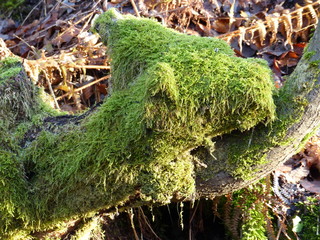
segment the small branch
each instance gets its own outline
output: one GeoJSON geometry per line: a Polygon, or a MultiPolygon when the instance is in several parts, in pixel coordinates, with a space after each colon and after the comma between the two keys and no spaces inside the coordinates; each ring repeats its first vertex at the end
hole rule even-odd
{"type": "Polygon", "coordinates": [[[135,0],[130,0],[131,3],[137,16],[137,17],[141,17],[137,7],[134,1],[135,0]]]}
{"type": "Polygon", "coordinates": [[[73,65],[73,64],[69,67],[79,68],[79,69],[83,68],[88,69],[104,69],[109,70],[111,69],[110,66],[100,65],[73,65]]]}
{"type": "Polygon", "coordinates": [[[133,218],[134,216],[132,208],[128,211],[128,213],[130,220],[131,226],[134,233],[135,240],[139,240],[139,238],[135,228],[133,218]]]}
{"type": "Polygon", "coordinates": [[[154,236],[155,238],[161,240],[161,239],[154,231],[148,222],[148,221],[141,207],[139,207],[139,211],[140,211],[144,221],[154,236]]]}
{"type": "MultiPolygon", "coordinates": [[[[106,75],[108,76],[105,76],[96,80],[93,81],[85,85],[74,90],[73,93],[78,92],[86,88],[99,82],[107,79],[110,78],[111,75],[106,75]]],[[[70,93],[67,93],[63,95],[56,98],[56,100],[60,100],[70,95],[70,93]]]]}
{"type": "Polygon", "coordinates": [[[28,14],[21,24],[19,25],[22,26],[24,25],[26,21],[37,7],[44,1],[42,0],[43,1],[39,1],[39,3],[35,5],[32,9],[28,14]]]}
{"type": "Polygon", "coordinates": [[[46,73],[47,72],[44,72],[45,76],[46,79],[48,84],[49,90],[53,98],[55,105],[57,109],[60,109],[59,105],[56,98],[55,97],[54,91],[53,91],[51,83],[46,73]]]}
{"type": "MultiPolygon", "coordinates": [[[[32,51],[35,55],[36,56],[39,58],[42,57],[35,51],[35,47],[30,45],[29,43],[15,34],[12,35],[17,38],[22,42],[26,44],[32,51]]],[[[15,46],[17,46],[16,44],[15,46]]]]}

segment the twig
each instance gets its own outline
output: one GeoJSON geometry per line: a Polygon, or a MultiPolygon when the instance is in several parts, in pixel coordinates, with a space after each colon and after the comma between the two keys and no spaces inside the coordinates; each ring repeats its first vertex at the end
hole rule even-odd
{"type": "Polygon", "coordinates": [[[130,0],[130,1],[137,16],[137,17],[141,17],[137,7],[134,1],[135,0],[130,0]]]}
{"type": "Polygon", "coordinates": [[[60,1],[60,3],[64,6],[73,10],[76,10],[74,7],[70,6],[69,5],[65,3],[60,1]]]}
{"type": "Polygon", "coordinates": [[[133,218],[134,216],[132,208],[128,211],[128,213],[130,220],[131,226],[134,233],[135,240],[139,240],[139,238],[134,225],[133,218]]]}
{"type": "Polygon", "coordinates": [[[189,221],[189,240],[192,240],[192,228],[191,224],[197,210],[200,202],[200,201],[199,199],[195,208],[189,221]]]}
{"type": "MultiPolygon", "coordinates": [[[[105,76],[96,80],[93,81],[85,85],[74,90],[73,93],[78,92],[86,88],[99,82],[107,79],[110,78],[111,75],[106,75],[108,76],[105,76]]],[[[70,93],[65,93],[67,94],[63,94],[63,95],[56,98],[56,100],[60,100],[70,95],[70,93]]]]}
{"type": "Polygon", "coordinates": [[[21,24],[19,25],[23,26],[26,21],[30,16],[33,11],[44,1],[42,0],[40,1],[39,2],[39,3],[35,5],[32,9],[28,14],[21,24]]]}
{"type": "MultiPolygon", "coordinates": [[[[32,46],[27,42],[26,41],[15,34],[12,35],[17,38],[22,42],[26,44],[34,53],[38,58],[42,57],[36,52],[34,47],[32,46]]],[[[14,47],[17,46],[16,44],[14,47]]]]}
{"type": "Polygon", "coordinates": [[[160,15],[169,13],[177,11],[182,10],[188,7],[189,6],[181,6],[183,7],[179,7],[174,9],[163,11],[158,13],[157,15],[160,15]]]}
{"type": "Polygon", "coordinates": [[[86,22],[84,24],[79,33],[80,35],[88,25],[92,18],[92,16],[94,13],[94,11],[92,11],[92,12],[87,15],[91,15],[90,16],[86,22]]]}
{"type": "Polygon", "coordinates": [[[56,98],[55,97],[54,91],[53,91],[51,83],[46,72],[44,70],[45,77],[47,81],[49,89],[50,92],[52,96],[57,109],[60,109],[59,105],[56,98]]]}
{"type": "Polygon", "coordinates": [[[161,239],[154,231],[148,222],[148,220],[147,220],[145,215],[141,207],[139,207],[139,211],[140,211],[144,220],[144,221],[152,233],[153,235],[154,233],[154,235],[157,239],[161,239]]]}
{"type": "Polygon", "coordinates": [[[81,70],[81,68],[90,69],[104,69],[109,70],[111,69],[110,66],[100,65],[82,65],[84,66],[80,65],[73,65],[73,63],[70,67],[76,68],[80,68],[81,70]]]}

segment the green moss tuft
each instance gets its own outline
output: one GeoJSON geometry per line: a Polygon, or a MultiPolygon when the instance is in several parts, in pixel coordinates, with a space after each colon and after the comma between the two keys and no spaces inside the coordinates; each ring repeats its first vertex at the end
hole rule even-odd
{"type": "Polygon", "coordinates": [[[36,125],[34,119],[38,120],[37,124],[42,123],[44,118],[53,113],[39,97],[39,92],[27,78],[18,59],[9,57],[0,62],[0,158],[0,239],[28,239],[27,234],[25,231],[25,226],[32,226],[35,220],[33,202],[30,194],[30,190],[26,176],[25,167],[23,163],[23,159],[20,154],[22,150],[19,144],[30,127],[36,125]]]}
{"type": "Polygon", "coordinates": [[[138,19],[131,16],[121,16],[113,9],[96,19],[95,28],[99,32],[104,42],[109,46],[112,63],[112,84],[114,91],[130,88],[134,89],[136,85],[146,85],[140,88],[150,88],[145,92],[135,93],[150,98],[151,105],[147,105],[145,110],[151,113],[148,117],[154,124],[164,128],[172,128],[171,122],[175,127],[187,123],[183,128],[188,129],[192,123],[205,125],[202,129],[210,128],[211,135],[218,135],[236,129],[245,130],[266,119],[273,120],[275,115],[275,108],[272,98],[273,85],[270,71],[265,61],[253,59],[246,60],[234,57],[231,48],[223,41],[213,38],[206,38],[184,35],[164,27],[155,21],[147,19],[138,19]],[[160,122],[154,120],[156,113],[160,122]],[[152,101],[157,102],[156,106],[152,101]],[[170,116],[166,115],[170,112],[170,116]]]}
{"type": "Polygon", "coordinates": [[[13,153],[6,151],[0,149],[0,215],[0,236],[12,230],[12,226],[18,226],[22,227],[29,222],[29,218],[27,213],[30,208],[29,203],[27,196],[27,184],[24,178],[23,174],[23,170],[21,164],[17,161],[17,157],[13,153]]]}
{"type": "Polygon", "coordinates": [[[3,11],[9,11],[13,10],[19,6],[25,1],[23,0],[3,0],[0,4],[0,12],[3,11]]]}
{"type": "MultiPolygon", "coordinates": [[[[135,118],[138,123],[134,129],[137,133],[131,139],[138,139],[143,135],[143,131],[154,134],[157,144],[151,152],[164,152],[163,157],[168,159],[172,158],[171,153],[179,153],[202,145],[206,145],[209,138],[227,133],[237,129],[243,131],[253,127],[260,122],[268,123],[275,119],[275,107],[272,96],[274,90],[270,70],[265,61],[254,59],[243,59],[235,57],[230,47],[223,41],[213,38],[204,38],[184,35],[164,27],[152,20],[135,18],[130,16],[121,16],[114,10],[110,10],[98,19],[95,24],[95,28],[100,34],[103,40],[109,47],[112,69],[112,85],[115,93],[131,91],[128,95],[136,99],[130,108],[130,116],[136,114],[135,118]],[[132,111],[140,106],[139,111],[132,111]]],[[[232,148],[229,164],[242,167],[237,169],[231,168],[233,176],[244,176],[250,173],[246,168],[258,162],[262,162],[265,157],[248,155],[243,158],[243,151],[238,151],[236,142],[232,148]],[[231,159],[237,160],[236,165],[231,159]]],[[[217,167],[214,163],[211,173],[216,173],[217,167]]],[[[124,142],[130,141],[127,134],[124,142]]],[[[248,150],[253,153],[257,150],[248,150]]],[[[130,123],[124,126],[132,126],[130,123]]]]}
{"type": "Polygon", "coordinates": [[[1,61],[0,62],[0,85],[4,82],[11,78],[16,76],[21,70],[21,64],[19,59],[12,57],[8,57],[1,61]]]}
{"type": "Polygon", "coordinates": [[[316,53],[316,51],[313,51],[309,52],[305,52],[303,56],[304,59],[308,60],[312,59],[310,58],[313,57],[316,53]]]}

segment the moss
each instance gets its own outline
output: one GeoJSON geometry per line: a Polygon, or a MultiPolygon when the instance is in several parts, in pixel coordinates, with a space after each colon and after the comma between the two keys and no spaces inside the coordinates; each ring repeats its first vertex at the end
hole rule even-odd
{"type": "Polygon", "coordinates": [[[0,84],[15,76],[21,71],[21,67],[19,59],[12,57],[8,57],[1,61],[0,62],[0,84]]]}
{"type": "Polygon", "coordinates": [[[145,84],[141,87],[141,91],[136,93],[140,95],[147,94],[145,98],[150,97],[150,103],[146,110],[151,112],[147,118],[155,119],[156,110],[167,111],[157,118],[163,121],[155,123],[161,127],[169,129],[176,123],[181,124],[197,122],[206,126],[210,120],[211,124],[210,135],[219,135],[234,129],[247,129],[266,119],[273,120],[275,111],[272,96],[273,86],[270,73],[266,62],[253,59],[247,60],[234,57],[231,48],[223,41],[213,38],[202,38],[194,36],[187,36],[166,28],[151,20],[145,19],[141,20],[130,16],[122,17],[117,16],[116,10],[111,10],[99,18],[95,24],[105,43],[109,45],[112,62],[113,87],[114,91],[135,87],[132,85],[145,84]],[[165,96],[166,102],[155,105],[151,101],[157,101],[165,96]],[[145,94],[143,88],[150,88],[145,94]],[[170,115],[166,117],[170,111],[170,115]]]}
{"type": "Polygon", "coordinates": [[[0,62],[0,157],[0,237],[6,239],[28,239],[25,226],[34,224],[34,218],[32,215],[33,205],[32,198],[28,195],[29,189],[29,184],[25,175],[25,167],[20,155],[22,150],[19,144],[23,138],[28,129],[35,125],[33,119],[38,119],[38,124],[42,123],[44,118],[50,115],[53,111],[48,109],[42,101],[37,90],[27,78],[18,59],[9,57],[0,62]]]}
{"type": "Polygon", "coordinates": [[[30,208],[29,201],[27,197],[27,184],[24,178],[23,174],[23,170],[21,164],[17,161],[17,157],[12,153],[4,150],[0,150],[0,216],[0,235],[11,231],[13,225],[22,227],[30,221],[28,212],[30,208]]]}
{"type": "MultiPolygon", "coordinates": [[[[267,219],[272,220],[272,217],[268,211],[266,205],[263,201],[263,196],[270,194],[266,188],[266,179],[261,179],[258,183],[252,184],[246,188],[237,191],[232,194],[232,205],[234,209],[233,212],[241,212],[241,218],[237,222],[240,228],[240,232],[241,240],[253,240],[257,239],[262,240],[272,239],[271,236],[268,239],[269,231],[267,234],[267,219]]],[[[229,216],[228,217],[232,219],[231,211],[229,211],[229,216]]],[[[229,230],[233,231],[237,231],[237,228],[229,230]]],[[[227,225],[228,229],[231,227],[227,225]]]]}
{"type": "Polygon", "coordinates": [[[5,0],[0,3],[0,12],[5,11],[10,11],[16,8],[21,5],[24,1],[25,0],[5,0]]]}
{"type": "MultiPolygon", "coordinates": [[[[119,15],[112,9],[98,19],[95,26],[109,46],[109,53],[112,60],[112,94],[101,106],[98,111],[78,124],[70,124],[57,131],[44,130],[37,139],[14,155],[17,162],[24,165],[28,180],[27,194],[30,204],[26,214],[25,229],[32,230],[47,229],[66,219],[79,217],[102,208],[125,205],[130,196],[136,200],[167,204],[175,194],[182,198],[190,196],[195,191],[193,155],[189,151],[204,145],[208,145],[208,139],[228,133],[234,130],[241,132],[261,123],[256,129],[272,122],[276,116],[273,95],[280,101],[284,97],[290,100],[287,104],[300,106],[303,101],[298,99],[292,100],[287,95],[274,93],[271,74],[266,62],[253,59],[248,60],[236,58],[228,45],[218,39],[187,36],[165,28],[154,21],[119,15]]],[[[235,176],[242,177],[259,161],[264,158],[264,152],[261,156],[260,138],[248,135],[248,145],[238,148],[236,143],[231,143],[229,150],[233,153],[225,164],[231,165],[230,172],[235,176]]],[[[288,120],[291,112],[286,113],[283,107],[277,110],[278,120],[271,125],[274,132],[266,128],[266,136],[270,136],[270,141],[261,147],[266,150],[271,144],[279,144],[281,139],[276,133],[276,128],[286,128],[289,124],[281,120],[288,120]]],[[[21,124],[28,124],[41,109],[41,103],[36,108],[23,110],[25,117],[19,120],[21,124]]],[[[11,130],[24,132],[28,125],[17,125],[9,123],[11,130]]],[[[21,224],[9,223],[12,229],[22,229],[21,224]]],[[[17,181],[24,182],[25,177],[21,176],[17,181]]],[[[13,123],[17,120],[13,115],[13,123]]]]}
{"type": "MultiPolygon", "coordinates": [[[[320,208],[319,201],[319,200],[313,197],[308,197],[307,201],[301,202],[296,204],[296,208],[300,210],[298,211],[296,216],[297,216],[301,217],[301,221],[300,223],[302,228],[298,235],[301,239],[315,240],[319,239],[318,229],[319,213],[320,208]]],[[[295,227],[293,226],[289,226],[293,228],[295,227]]],[[[291,220],[289,223],[292,222],[291,220]]]]}
{"type": "MultiPolygon", "coordinates": [[[[279,146],[286,146],[293,143],[294,139],[288,137],[287,134],[289,128],[300,121],[308,104],[307,94],[313,89],[320,87],[316,80],[307,82],[310,79],[317,79],[319,76],[319,70],[313,67],[309,60],[302,59],[299,68],[299,72],[294,72],[289,79],[279,91],[275,91],[273,96],[276,106],[276,113],[277,119],[266,127],[260,124],[248,131],[244,132],[232,132],[232,134],[223,136],[224,140],[227,144],[223,146],[228,157],[218,157],[222,154],[213,150],[211,154],[219,159],[226,159],[226,163],[220,165],[214,158],[208,159],[204,162],[208,165],[207,169],[199,170],[203,179],[210,179],[215,174],[220,171],[226,171],[235,178],[250,179],[255,171],[259,171],[259,167],[267,163],[266,154],[270,149],[279,146]]],[[[294,147],[299,151],[309,134],[304,138],[302,139],[300,144],[294,147]]],[[[223,149],[219,145],[216,149],[223,149]]],[[[317,129],[316,127],[311,132],[317,129]]]]}
{"type": "Polygon", "coordinates": [[[316,134],[319,129],[320,125],[317,126],[319,127],[317,127],[312,131],[304,136],[299,145],[295,147],[299,150],[296,152],[299,152],[303,150],[305,148],[306,144],[311,137],[316,135],[316,134]]]}
{"type": "Polygon", "coordinates": [[[104,237],[104,232],[101,225],[102,225],[100,222],[98,217],[94,217],[89,221],[84,223],[82,227],[77,231],[76,235],[72,236],[71,239],[72,240],[82,240],[99,239],[103,239],[104,237]]]}
{"type": "Polygon", "coordinates": [[[312,61],[311,60],[310,65],[316,68],[319,68],[320,62],[320,60],[315,60],[317,61],[312,61]]]}
{"type": "MultiPolygon", "coordinates": [[[[26,229],[33,230],[51,227],[65,219],[82,215],[100,208],[126,204],[129,196],[137,196],[142,201],[168,203],[174,194],[184,197],[190,196],[195,190],[193,156],[188,152],[192,149],[207,143],[207,139],[236,129],[245,130],[261,122],[273,121],[275,112],[272,96],[273,87],[270,72],[265,62],[251,59],[245,60],[233,56],[233,52],[227,44],[217,39],[188,36],[170,30],[151,20],[118,16],[124,20],[112,21],[115,13],[112,9],[98,19],[96,25],[105,41],[109,43],[110,55],[112,59],[113,91],[112,96],[103,103],[98,112],[78,125],[69,125],[60,132],[50,131],[42,131],[39,137],[17,155],[17,161],[23,163],[28,177],[28,189],[26,193],[30,202],[26,229]]],[[[40,103],[30,109],[20,107],[25,100],[16,99],[24,117],[19,119],[12,115],[13,125],[7,128],[23,133],[42,108],[40,103]]],[[[22,226],[12,223],[12,229],[22,226]]],[[[15,111],[10,107],[9,113],[15,111]]],[[[22,183],[24,178],[20,176],[22,183]]]]}
{"type": "MultiPolygon", "coordinates": [[[[49,228],[68,218],[80,216],[100,208],[126,204],[129,196],[137,196],[142,201],[168,203],[174,194],[184,197],[190,196],[195,190],[193,159],[190,150],[206,143],[209,137],[216,136],[236,129],[245,130],[261,122],[273,121],[275,112],[272,96],[273,87],[270,72],[265,62],[254,60],[244,60],[233,56],[233,51],[222,41],[212,38],[202,38],[184,35],[165,28],[152,20],[125,17],[121,20],[113,21],[115,12],[111,10],[98,19],[96,25],[105,41],[109,43],[110,55],[112,59],[113,91],[112,96],[103,103],[98,112],[78,125],[69,125],[59,133],[52,131],[42,131],[39,137],[24,149],[19,150],[20,154],[13,153],[17,162],[23,163],[28,179],[28,186],[21,196],[27,195],[29,200],[28,212],[23,215],[28,221],[21,220],[28,230],[49,228]]],[[[34,106],[30,101],[38,101],[36,96],[27,95],[17,99],[9,99],[20,104],[17,108],[23,117],[12,116],[9,125],[4,128],[11,129],[19,135],[26,131],[30,123],[38,120],[37,114],[43,110],[40,104],[34,106]]],[[[22,229],[21,225],[9,221],[10,229],[22,229]]],[[[18,176],[16,180],[25,183],[24,176],[18,176]]],[[[7,113],[17,112],[12,108],[8,108],[7,113]]],[[[7,102],[3,102],[2,106],[8,106],[7,102]]],[[[3,153],[1,157],[7,158],[3,153]]]]}
{"type": "Polygon", "coordinates": [[[312,56],[313,57],[316,53],[316,51],[307,51],[305,52],[304,53],[303,58],[307,60],[310,60],[312,56]]]}

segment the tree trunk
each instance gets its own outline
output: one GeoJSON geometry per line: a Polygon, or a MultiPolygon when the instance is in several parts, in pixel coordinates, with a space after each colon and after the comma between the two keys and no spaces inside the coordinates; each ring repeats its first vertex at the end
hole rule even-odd
{"type": "MultiPolygon", "coordinates": [[[[320,28],[317,28],[313,38],[295,71],[288,79],[284,87],[274,94],[273,98],[276,105],[277,119],[266,125],[260,124],[244,132],[236,131],[213,138],[211,143],[200,145],[191,149],[187,146],[188,151],[173,160],[161,162],[148,161],[134,162],[127,156],[128,161],[123,161],[123,152],[108,152],[104,150],[113,147],[117,149],[112,139],[116,132],[136,131],[133,129],[105,129],[106,122],[117,125],[113,118],[117,119],[117,112],[113,108],[120,108],[124,106],[107,107],[112,98],[101,105],[79,116],[60,115],[46,107],[40,98],[39,90],[34,87],[23,72],[19,70],[21,65],[8,57],[2,62],[0,80],[0,135],[1,139],[0,154],[0,234],[4,236],[18,234],[22,231],[33,231],[49,228],[66,219],[70,219],[103,209],[113,211],[117,208],[159,203],[164,204],[173,199],[180,201],[189,198],[212,197],[222,195],[242,188],[263,177],[275,169],[279,164],[298,151],[310,134],[316,130],[319,124],[320,105],[319,86],[320,77],[319,68],[320,50],[318,44],[320,40],[320,28]],[[120,161],[103,161],[111,156],[120,161]],[[106,115],[105,111],[113,114],[106,115]]],[[[126,146],[131,153],[142,154],[130,146],[126,146]]],[[[121,98],[130,98],[130,96],[116,94],[112,95],[121,98]]],[[[150,150],[146,146],[142,152],[148,155],[150,150]]],[[[145,141],[137,141],[136,145],[145,145],[145,141]]],[[[171,154],[169,148],[168,152],[158,154],[159,156],[171,154]]]]}
{"type": "Polygon", "coordinates": [[[320,67],[319,63],[320,55],[320,50],[319,46],[320,38],[320,28],[318,27],[315,32],[313,37],[297,67],[287,80],[284,87],[274,97],[276,104],[278,119],[270,125],[266,126],[260,125],[246,132],[237,132],[214,139],[215,143],[215,149],[206,153],[206,163],[209,162],[208,170],[216,173],[204,179],[203,175],[207,176],[206,169],[197,172],[197,190],[198,196],[214,197],[240,189],[262,178],[277,168],[279,164],[284,162],[304,147],[304,143],[312,136],[319,127],[320,119],[320,100],[319,96],[320,72],[320,67]],[[229,169],[241,165],[246,158],[250,158],[254,161],[260,158],[265,158],[265,164],[252,167],[250,166],[244,166],[242,170],[251,175],[246,179],[230,176],[229,169]],[[230,156],[230,152],[237,154],[230,156]],[[223,161],[222,167],[215,167],[220,165],[223,161]]]}

